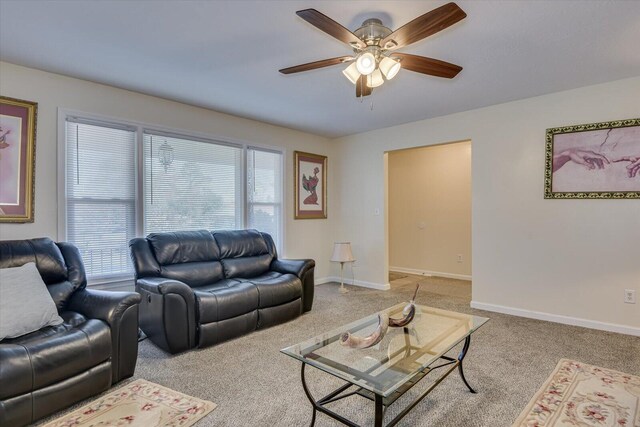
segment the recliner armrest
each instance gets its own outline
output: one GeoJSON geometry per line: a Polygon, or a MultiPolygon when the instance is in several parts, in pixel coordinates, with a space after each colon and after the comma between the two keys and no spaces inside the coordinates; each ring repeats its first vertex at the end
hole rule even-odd
{"type": "Polygon", "coordinates": [[[68,310],[80,313],[88,318],[103,320],[111,327],[120,319],[127,308],[139,304],[141,300],[140,294],[133,292],[122,292],[88,289],[84,289],[75,292],[69,301],[68,310]]]}
{"type": "Polygon", "coordinates": [[[135,292],[121,292],[87,289],[82,289],[73,294],[69,302],[68,309],[79,313],[88,318],[101,320],[108,324],[111,330],[112,350],[111,367],[113,384],[134,374],[137,357],[138,345],[138,321],[139,305],[141,301],[141,295],[135,292]]]}
{"type": "Polygon", "coordinates": [[[270,265],[271,270],[284,274],[293,274],[300,278],[302,285],[302,294],[303,312],[307,312],[311,310],[314,297],[314,280],[315,260],[311,259],[294,260],[284,259],[274,259],[270,265]]]}
{"type": "Polygon", "coordinates": [[[303,278],[304,274],[309,270],[315,267],[315,261],[311,259],[292,260],[288,259],[274,259],[271,264],[271,270],[281,273],[286,274],[293,274],[300,278],[303,278]]]}
{"type": "Polygon", "coordinates": [[[179,294],[188,301],[194,302],[195,299],[192,288],[183,282],[176,280],[159,277],[150,277],[146,278],[141,278],[136,281],[136,286],[149,292],[160,295],[165,295],[171,293],[179,294]]]}
{"type": "Polygon", "coordinates": [[[166,351],[173,354],[195,347],[197,336],[196,309],[196,300],[195,295],[191,287],[183,282],[162,277],[148,277],[136,279],[136,289],[142,296],[140,315],[140,327],[151,341],[166,351]]]}

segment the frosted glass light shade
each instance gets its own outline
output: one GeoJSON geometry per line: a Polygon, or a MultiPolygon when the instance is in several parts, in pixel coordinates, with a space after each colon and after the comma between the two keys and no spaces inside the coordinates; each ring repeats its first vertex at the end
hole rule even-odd
{"type": "Polygon", "coordinates": [[[376,62],[375,58],[373,54],[369,52],[365,52],[358,57],[356,61],[356,65],[358,72],[364,75],[369,75],[375,70],[376,66],[376,62]]]}
{"type": "Polygon", "coordinates": [[[356,62],[351,63],[347,68],[342,71],[345,76],[346,77],[354,84],[356,84],[361,75],[358,70],[357,67],[356,62]]]}
{"type": "Polygon", "coordinates": [[[351,250],[351,246],[350,242],[335,242],[333,252],[330,262],[351,262],[355,261],[351,250]]]}
{"type": "Polygon", "coordinates": [[[384,80],[381,71],[377,68],[375,71],[368,76],[367,77],[367,86],[371,88],[374,88],[379,86],[383,84],[384,80]]]}
{"type": "Polygon", "coordinates": [[[391,80],[400,70],[401,66],[399,62],[388,57],[385,57],[380,61],[379,68],[386,78],[387,80],[391,80]]]}

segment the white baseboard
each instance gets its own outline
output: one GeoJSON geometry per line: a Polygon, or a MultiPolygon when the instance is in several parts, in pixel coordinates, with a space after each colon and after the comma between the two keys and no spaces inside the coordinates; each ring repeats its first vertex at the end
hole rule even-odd
{"type": "MultiPolygon", "coordinates": [[[[360,280],[356,280],[353,284],[351,279],[344,278],[344,285],[352,285],[374,289],[381,290],[388,290],[391,288],[389,283],[384,284],[382,283],[369,282],[360,280]]],[[[318,285],[331,282],[335,282],[340,283],[340,277],[328,276],[330,277],[319,278],[315,279],[315,285],[318,285]]]]}
{"type": "Polygon", "coordinates": [[[440,272],[424,270],[406,268],[400,267],[396,267],[390,266],[388,271],[418,275],[429,276],[435,276],[454,279],[470,281],[472,280],[472,276],[459,274],[440,272]]]}
{"type": "Polygon", "coordinates": [[[477,309],[495,312],[546,321],[606,331],[635,336],[640,336],[640,328],[636,327],[597,321],[560,315],[523,309],[492,304],[475,301],[471,301],[471,307],[477,309]]]}

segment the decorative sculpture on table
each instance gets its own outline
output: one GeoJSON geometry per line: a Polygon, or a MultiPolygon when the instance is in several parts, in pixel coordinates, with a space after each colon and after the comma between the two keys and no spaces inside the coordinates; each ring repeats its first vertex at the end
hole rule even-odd
{"type": "Polygon", "coordinates": [[[347,347],[360,349],[372,347],[380,342],[384,337],[389,327],[405,327],[414,319],[416,311],[415,300],[420,284],[417,284],[412,298],[402,311],[403,317],[399,319],[390,318],[386,313],[378,313],[378,325],[374,331],[369,335],[365,337],[359,337],[345,331],[340,338],[340,344],[347,347]]]}

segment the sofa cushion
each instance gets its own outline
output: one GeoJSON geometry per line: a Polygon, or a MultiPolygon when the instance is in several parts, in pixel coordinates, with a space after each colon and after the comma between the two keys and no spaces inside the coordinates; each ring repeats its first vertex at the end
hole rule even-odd
{"type": "Polygon", "coordinates": [[[212,233],[220,249],[220,254],[221,258],[230,258],[251,257],[259,255],[270,254],[269,248],[261,233],[256,230],[233,230],[231,231],[216,231],[212,233]]]}
{"type": "Polygon", "coordinates": [[[248,313],[257,309],[259,305],[259,297],[257,287],[252,283],[226,279],[211,285],[198,287],[193,290],[197,301],[199,317],[197,321],[201,324],[209,323],[231,318],[248,313]]]}
{"type": "Polygon", "coordinates": [[[30,262],[34,262],[43,280],[47,285],[67,280],[67,269],[63,255],[57,245],[50,238],[36,238],[38,239],[9,241],[0,241],[0,268],[5,268],[18,267],[30,262]]]}
{"type": "Polygon", "coordinates": [[[30,262],[21,267],[0,268],[0,341],[6,338],[13,338],[33,332],[41,328],[62,323],[55,304],[42,279],[35,263],[30,262]]]}
{"type": "Polygon", "coordinates": [[[248,279],[247,281],[254,284],[258,290],[259,296],[259,308],[264,308],[276,306],[287,303],[302,297],[302,282],[297,276],[290,274],[282,274],[275,272],[268,272],[268,273],[248,279]]]}
{"type": "Polygon", "coordinates": [[[111,355],[111,339],[110,330],[106,323],[95,319],[87,319],[78,313],[72,312],[62,312],[63,324],[47,327],[33,333],[16,338],[3,340],[0,345],[0,399],[4,399],[33,391],[66,379],[85,371],[109,359],[111,355]]]}
{"type": "Polygon", "coordinates": [[[152,233],[147,238],[154,252],[156,259],[160,265],[167,265],[193,262],[216,261],[220,259],[220,252],[217,244],[209,231],[203,230],[196,231],[185,231],[162,233],[152,233]]]}
{"type": "Polygon", "coordinates": [[[160,267],[160,273],[162,277],[180,281],[192,287],[196,287],[201,286],[215,282],[224,278],[223,268],[219,261],[210,261],[208,262],[192,262],[180,264],[165,265],[160,267]]]}
{"type": "Polygon", "coordinates": [[[268,271],[270,267],[273,257],[269,254],[263,254],[263,255],[235,258],[222,259],[221,261],[224,271],[225,278],[251,278],[262,274],[268,271]]]}

